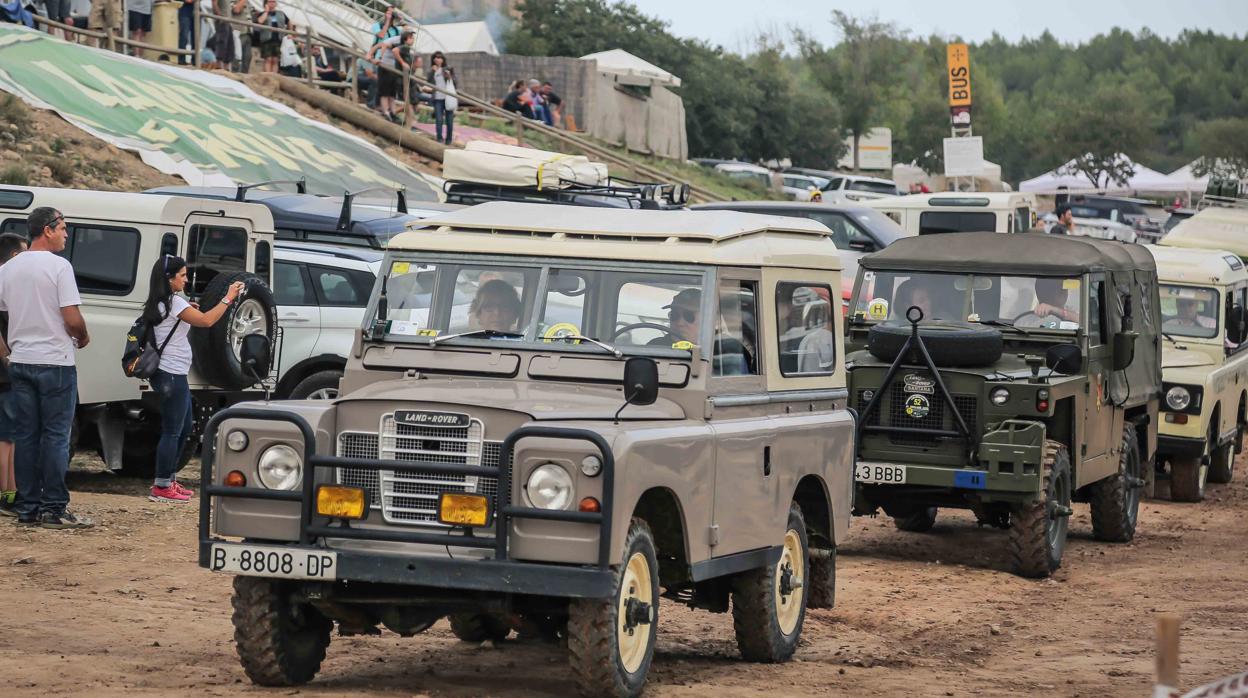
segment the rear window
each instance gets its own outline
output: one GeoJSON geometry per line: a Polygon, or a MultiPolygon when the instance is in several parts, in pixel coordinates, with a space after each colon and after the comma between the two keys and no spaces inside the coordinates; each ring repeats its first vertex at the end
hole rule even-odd
{"type": "Polygon", "coordinates": [[[893,183],[875,182],[867,180],[851,180],[848,185],[847,189],[851,190],[868,192],[887,195],[897,195],[896,187],[893,183]]]}
{"type": "Polygon", "coordinates": [[[996,214],[991,212],[931,211],[921,213],[920,220],[919,235],[928,234],[960,232],[996,232],[996,214]]]}
{"type": "Polygon", "coordinates": [[[308,271],[320,305],[332,307],[355,307],[362,308],[367,305],[375,277],[370,273],[351,270],[336,269],[314,265],[308,265],[308,271]]]}
{"type": "Polygon", "coordinates": [[[191,294],[198,297],[217,274],[247,271],[247,233],[245,229],[216,226],[194,225],[191,229],[187,250],[188,274],[193,283],[191,294]]]}

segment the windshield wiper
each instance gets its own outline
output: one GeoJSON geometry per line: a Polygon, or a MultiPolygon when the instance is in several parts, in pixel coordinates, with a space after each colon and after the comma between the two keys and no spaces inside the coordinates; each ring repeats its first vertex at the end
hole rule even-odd
{"type": "Polygon", "coordinates": [[[574,340],[585,341],[597,346],[609,352],[617,359],[623,358],[623,352],[617,348],[611,345],[593,338],[577,334],[571,334],[548,338],[551,341],[556,341],[574,340]]]}
{"type": "Polygon", "coordinates": [[[1160,334],[1167,340],[1173,343],[1178,344],[1179,342],[1174,337],[1167,333],[1161,332],[1160,334]]]}
{"type": "Polygon", "coordinates": [[[1030,336],[1031,333],[1026,329],[1015,326],[1013,323],[1006,321],[994,319],[988,320],[981,320],[977,322],[980,324],[996,327],[1004,327],[1015,331],[1025,336],[1030,336]]]}
{"type": "Polygon", "coordinates": [[[433,337],[430,342],[430,346],[435,346],[440,343],[448,340],[463,337],[482,336],[488,338],[500,337],[513,338],[522,338],[524,334],[515,332],[484,329],[479,329],[458,333],[433,337]]]}

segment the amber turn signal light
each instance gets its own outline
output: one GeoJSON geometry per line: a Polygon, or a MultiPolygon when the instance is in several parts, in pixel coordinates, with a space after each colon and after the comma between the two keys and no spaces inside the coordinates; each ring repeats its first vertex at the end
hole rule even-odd
{"type": "Polygon", "coordinates": [[[584,497],[579,503],[578,509],[580,512],[597,513],[601,511],[601,504],[595,497],[584,497]]]}
{"type": "Polygon", "coordinates": [[[225,477],[223,482],[225,486],[234,487],[246,487],[247,483],[245,475],[239,471],[235,470],[229,472],[225,477]]]}
{"type": "Polygon", "coordinates": [[[442,493],[439,498],[438,517],[440,522],[448,525],[480,527],[488,525],[490,518],[489,501],[485,496],[468,494],[442,493]]]}
{"type": "Polygon", "coordinates": [[[318,487],[316,499],[318,515],[344,519],[363,519],[367,514],[367,501],[365,489],[357,487],[348,487],[332,485],[323,485],[318,487]]]}

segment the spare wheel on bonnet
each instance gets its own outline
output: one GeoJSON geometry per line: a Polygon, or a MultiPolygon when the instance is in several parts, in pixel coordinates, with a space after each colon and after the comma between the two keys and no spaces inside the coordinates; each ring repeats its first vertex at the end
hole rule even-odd
{"type": "MultiPolygon", "coordinates": [[[[277,316],[273,295],[266,283],[257,275],[246,272],[219,273],[209,282],[199,300],[202,311],[207,311],[222,301],[230,285],[239,280],[247,284],[245,289],[228,308],[220,321],[208,328],[193,328],[190,335],[196,368],[207,383],[229,390],[244,389],[257,383],[254,377],[244,372],[240,358],[243,337],[252,334],[262,334],[269,339],[272,357],[276,351],[277,316]]],[[[269,366],[260,368],[260,378],[267,377],[269,366]]]]}

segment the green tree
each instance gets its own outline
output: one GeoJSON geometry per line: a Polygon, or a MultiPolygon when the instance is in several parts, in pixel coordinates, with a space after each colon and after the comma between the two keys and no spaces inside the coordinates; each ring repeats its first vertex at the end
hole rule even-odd
{"type": "Polygon", "coordinates": [[[1220,118],[1199,124],[1193,132],[1200,156],[1192,170],[1197,176],[1212,175],[1216,177],[1232,177],[1240,179],[1248,178],[1248,118],[1220,118]]]}
{"type": "Polygon", "coordinates": [[[1057,159],[1070,162],[1061,173],[1084,175],[1097,189],[1126,183],[1135,173],[1134,165],[1129,158],[1152,143],[1158,119],[1145,95],[1115,75],[1101,79],[1091,96],[1066,100],[1058,121],[1050,124],[1050,144],[1057,159]]]}

